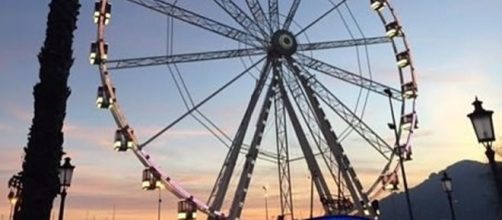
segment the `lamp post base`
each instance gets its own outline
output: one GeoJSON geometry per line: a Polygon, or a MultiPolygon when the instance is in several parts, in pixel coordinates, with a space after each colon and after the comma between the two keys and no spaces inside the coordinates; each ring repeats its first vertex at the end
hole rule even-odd
{"type": "Polygon", "coordinates": [[[497,167],[497,165],[495,159],[495,153],[493,149],[492,148],[491,144],[488,144],[484,147],[486,147],[485,155],[486,155],[491,169],[494,176],[495,183],[496,189],[498,193],[498,199],[501,206],[502,206],[502,178],[499,174],[497,167]]]}
{"type": "Polygon", "coordinates": [[[450,211],[450,213],[452,220],[456,220],[456,218],[453,206],[452,197],[450,192],[447,193],[449,203],[450,211]]]}
{"type": "Polygon", "coordinates": [[[62,220],[63,220],[64,212],[65,199],[67,194],[66,189],[67,188],[63,188],[62,192],[61,193],[61,199],[59,213],[59,218],[57,219],[62,220]]]}

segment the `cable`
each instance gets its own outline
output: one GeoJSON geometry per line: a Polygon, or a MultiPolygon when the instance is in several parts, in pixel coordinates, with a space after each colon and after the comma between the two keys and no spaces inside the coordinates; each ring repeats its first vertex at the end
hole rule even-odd
{"type": "MultiPolygon", "coordinates": [[[[197,109],[193,111],[199,115],[191,114],[190,115],[207,130],[229,149],[230,149],[230,145],[228,142],[232,143],[233,142],[232,138],[221,129],[203,113],[197,109]],[[223,140],[226,139],[227,141],[223,140]]],[[[171,75],[174,81],[181,98],[187,110],[195,105],[192,96],[177,64],[171,64],[172,68],[168,63],[168,68],[171,75]]],[[[171,23],[170,27],[171,31],[169,31],[169,22],[168,25],[168,39],[170,47],[168,46],[167,50],[169,55],[173,55],[174,35],[174,27],[173,22],[174,20],[171,16],[171,23]]],[[[273,154],[265,152],[260,152],[260,154],[273,159],[276,157],[273,154]]],[[[242,149],[242,153],[246,154],[245,150],[247,149],[242,149]]],[[[242,145],[245,147],[250,147],[247,145],[242,145]]],[[[173,3],[176,4],[177,0],[173,3]]]]}
{"type": "MultiPolygon", "coordinates": [[[[337,13],[338,11],[339,16],[343,23],[345,28],[353,41],[355,38],[347,22],[343,16],[339,8],[337,8],[337,13]]],[[[347,138],[353,130],[352,128],[351,130],[351,126],[347,126],[340,134],[339,137],[339,141],[341,142],[347,138]]],[[[362,66],[360,60],[360,55],[359,46],[355,46],[356,51],[357,61],[359,75],[362,76],[362,66]]],[[[354,108],[354,112],[358,113],[357,112],[363,91],[364,89],[361,87],[359,90],[358,96],[355,107],[354,108]]],[[[330,1],[330,3],[334,4],[331,0],[330,1]]],[[[347,5],[345,1],[344,5],[347,5]]]]}
{"type": "MultiPolygon", "coordinates": [[[[372,78],[373,79],[372,75],[373,75],[372,71],[370,58],[368,49],[368,45],[365,44],[364,46],[365,50],[367,67],[368,67],[368,73],[370,81],[371,84],[373,82],[372,78]]],[[[363,38],[367,38],[366,37],[360,26],[352,12],[352,11],[348,5],[347,3],[346,5],[347,9],[352,18],[356,25],[356,26],[360,33],[363,38]]],[[[364,107],[361,114],[361,118],[363,117],[366,109],[366,103],[367,103],[370,92],[368,89],[364,107]]]]}
{"type": "Polygon", "coordinates": [[[212,93],[196,105],[178,118],[166,126],[146,141],[144,143],[140,144],[139,148],[141,148],[145,146],[157,138],[178,123],[183,119],[201,106],[206,103],[217,95],[225,89],[243,76],[251,69],[255,66],[262,62],[267,57],[263,57],[263,58],[245,70],[229,81],[221,87],[212,93]]]}
{"type": "MultiPolygon", "coordinates": [[[[175,64],[167,64],[171,77],[172,77],[179,94],[187,110],[194,106],[194,102],[191,95],[181,74],[177,65],[175,64]],[[179,80],[175,77],[178,76],[179,80]]],[[[173,55],[174,35],[174,19],[171,17],[167,17],[167,40],[168,42],[166,47],[166,51],[168,55],[173,55]]],[[[199,118],[195,115],[191,113],[190,115],[205,128],[222,143],[228,148],[230,148],[230,145],[212,129],[205,123],[199,118]]],[[[226,134],[213,123],[204,115],[197,109],[196,112],[207,121],[214,127],[216,127],[217,131],[224,135],[227,140],[231,140],[226,134]]],[[[177,0],[172,4],[176,6],[177,0]]]]}

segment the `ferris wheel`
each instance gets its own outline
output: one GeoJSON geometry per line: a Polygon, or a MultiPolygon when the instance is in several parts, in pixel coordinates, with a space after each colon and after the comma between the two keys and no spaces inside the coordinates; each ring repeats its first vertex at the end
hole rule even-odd
{"type": "MultiPolygon", "coordinates": [[[[403,162],[411,159],[411,143],[413,131],[417,128],[417,114],[415,110],[417,87],[413,62],[404,30],[388,0],[355,1],[343,0],[316,1],[314,6],[311,1],[245,0],[238,1],[224,0],[202,1],[128,0],[120,3],[134,9],[164,16],[158,23],[167,24],[166,50],[161,56],[143,55],[144,51],[128,48],[116,49],[135,58],[109,58],[108,42],[112,33],[110,0],[100,0],[95,3],[94,21],[97,25],[97,39],[91,46],[90,62],[98,67],[101,84],[98,89],[96,103],[98,108],[109,110],[117,126],[113,148],[118,151],[132,151],[145,168],[143,172],[143,190],[153,190],[162,187],[180,199],[188,202],[211,219],[240,219],[260,163],[274,166],[279,216],[293,219],[295,215],[295,169],[304,166],[317,193],[317,202],[325,214],[346,214],[375,217],[380,213],[371,205],[388,187],[396,188],[399,178],[398,171],[403,162]],[[176,167],[162,169],[162,163],[155,159],[163,156],[150,145],[173,132],[174,127],[188,120],[194,121],[184,126],[203,128],[210,134],[207,138],[221,146],[217,152],[223,152],[219,166],[215,164],[214,185],[205,191],[206,195],[194,192],[177,177],[176,167]],[[135,121],[125,115],[129,108],[136,108],[140,114],[150,114],[150,110],[162,105],[162,101],[134,104],[127,100],[132,93],[150,94],[154,88],[147,86],[136,86],[122,90],[119,84],[138,80],[137,76],[114,75],[120,71],[143,72],[142,68],[152,71],[154,67],[163,68],[161,72],[169,72],[182,104],[168,106],[178,110],[169,113],[164,126],[155,131],[138,135],[142,128],[135,129],[134,124],[141,124],[141,116],[135,121]],[[229,130],[221,127],[232,118],[238,118],[229,130]],[[232,100],[241,107],[224,106],[227,100],[232,100]],[[194,76],[194,72],[209,71],[204,75],[194,76]],[[190,77],[197,82],[189,86],[190,77]]],[[[136,28],[131,26],[128,32],[114,35],[113,40],[135,34],[136,28]]],[[[164,147],[188,145],[189,140],[185,139],[164,147]]],[[[150,41],[116,44],[133,47],[135,43],[148,45],[150,41]]],[[[187,157],[196,154],[186,147],[187,157]]],[[[165,101],[174,101],[172,94],[165,101]]],[[[151,42],[151,48],[157,48],[156,43],[151,42]]],[[[135,100],[147,97],[138,95],[135,100]]]]}

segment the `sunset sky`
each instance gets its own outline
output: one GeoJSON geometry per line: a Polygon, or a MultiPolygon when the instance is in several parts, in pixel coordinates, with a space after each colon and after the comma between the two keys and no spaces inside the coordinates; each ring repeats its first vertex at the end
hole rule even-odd
{"type": "MultiPolygon", "coordinates": [[[[483,101],[485,109],[495,110],[494,121],[498,141],[495,146],[500,147],[502,119],[502,86],[502,42],[501,15],[502,2],[496,0],[474,1],[463,0],[433,1],[392,1],[412,49],[419,90],[417,114],[420,128],[415,132],[413,140],[413,160],[405,164],[411,187],[420,183],[432,173],[437,172],[458,161],[467,160],[486,161],[482,146],[477,143],[471,124],[466,115],[474,109],[471,104],[476,96],[483,101]]],[[[143,168],[132,153],[118,153],[112,150],[113,135],[116,127],[109,112],[95,108],[96,89],[100,84],[98,70],[88,62],[89,45],[96,39],[96,25],[92,22],[93,0],[83,0],[73,46],[75,59],[69,82],[72,92],[68,102],[64,131],[65,135],[64,149],[77,167],[72,185],[69,191],[65,213],[69,220],[98,219],[111,219],[114,206],[117,220],[155,219],[157,207],[157,192],[143,192],[140,187],[141,172],[143,168]]],[[[0,12],[0,147],[0,184],[0,218],[7,219],[10,207],[7,198],[7,180],[21,169],[22,149],[27,143],[27,135],[33,115],[33,87],[38,81],[39,64],[36,57],[43,43],[49,1],[26,1],[4,0],[0,12]]],[[[189,117],[153,143],[147,149],[166,172],[172,175],[185,188],[205,201],[228,149],[194,120],[189,117]]],[[[185,110],[166,66],[111,71],[117,90],[119,101],[140,140],[144,140],[181,115],[185,110]]],[[[113,0],[112,22],[107,27],[106,38],[110,45],[110,59],[162,55],[166,52],[167,17],[123,0],[113,0]]],[[[180,69],[197,103],[243,70],[259,57],[179,65],[180,69]]],[[[258,70],[253,69],[252,75],[247,75],[200,109],[233,137],[250,96],[258,70]]],[[[277,167],[272,163],[259,160],[247,200],[244,218],[263,218],[263,185],[270,187],[270,215],[278,215],[277,167]]],[[[176,21],[173,52],[181,53],[243,48],[242,44],[176,21]]],[[[381,158],[352,133],[342,144],[353,146],[351,160],[365,184],[369,184],[382,166],[381,158]]],[[[399,82],[392,51],[382,46],[369,46],[374,79],[398,87],[399,82]]],[[[299,42],[349,39],[338,14],[334,13],[298,38],[299,42]]],[[[364,119],[386,139],[392,137],[391,131],[384,129],[391,116],[386,98],[372,94],[369,99],[364,119]]],[[[384,30],[376,15],[369,7],[369,1],[348,0],[349,4],[366,36],[384,36],[384,30]]],[[[298,205],[296,217],[307,217],[309,183],[303,162],[294,162],[294,202],[298,205]]],[[[314,53],[315,57],[334,65],[354,71],[358,70],[354,48],[314,53]]],[[[211,1],[183,0],[180,5],[237,28],[242,29],[211,1]]],[[[326,1],[302,1],[292,32],[306,25],[332,5],[326,1]]],[[[358,89],[327,78],[327,85],[352,107],[356,104],[358,89]]],[[[176,198],[163,191],[163,219],[175,219],[176,198]]],[[[268,129],[264,146],[268,145],[268,151],[274,151],[273,141],[274,129],[268,129]]],[[[290,1],[281,1],[280,13],[286,16],[290,1]]],[[[55,199],[54,212],[56,217],[60,199],[55,199]]],[[[321,208],[317,203],[315,214],[322,214],[321,208]]],[[[255,130],[252,121],[248,136],[255,130]]],[[[298,146],[296,139],[292,139],[293,148],[298,146]]],[[[335,125],[338,130],[343,130],[343,126],[335,125]]]]}

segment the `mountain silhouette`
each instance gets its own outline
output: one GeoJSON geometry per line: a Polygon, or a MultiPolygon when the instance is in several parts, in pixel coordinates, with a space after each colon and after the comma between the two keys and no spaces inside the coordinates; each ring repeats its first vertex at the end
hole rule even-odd
{"type": "MultiPolygon", "coordinates": [[[[502,203],[498,199],[493,175],[488,164],[468,160],[464,160],[456,163],[446,168],[447,173],[452,179],[452,191],[453,205],[457,220],[502,220],[502,203]]],[[[444,220],[451,219],[447,197],[441,186],[442,170],[438,173],[432,173],[426,180],[415,187],[410,189],[410,195],[412,202],[413,212],[415,220],[444,220]]],[[[380,205],[382,214],[381,220],[409,220],[406,202],[404,191],[399,193],[394,193],[380,201],[380,205]]],[[[497,164],[500,170],[502,163],[497,164]]]]}

